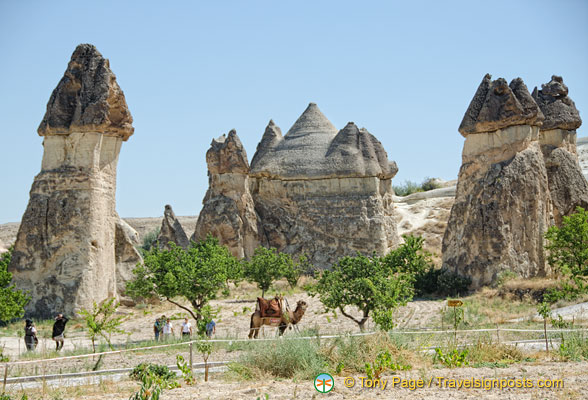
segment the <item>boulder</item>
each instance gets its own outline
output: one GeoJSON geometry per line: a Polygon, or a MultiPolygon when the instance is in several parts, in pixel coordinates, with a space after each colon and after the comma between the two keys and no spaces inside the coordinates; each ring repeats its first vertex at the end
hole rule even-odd
{"type": "Polygon", "coordinates": [[[37,131],[43,138],[44,151],[41,172],[35,177],[30,193],[30,199],[18,232],[13,257],[9,269],[18,288],[29,292],[31,299],[26,309],[26,315],[44,318],[52,317],[57,311],[72,316],[82,308],[91,308],[94,301],[100,301],[118,294],[117,265],[128,260],[130,238],[117,240],[117,224],[120,220],[115,211],[116,169],[121,144],[133,134],[132,119],[123,94],[106,59],[92,45],[84,44],[76,48],[63,77],[50,97],[45,115],[37,131]],[[126,251],[116,246],[118,241],[126,251]]]}
{"type": "Polygon", "coordinates": [[[160,249],[170,249],[169,243],[172,242],[185,249],[189,248],[190,242],[183,228],[172,209],[171,205],[165,205],[164,215],[159,234],[154,243],[159,246],[160,249]]]}
{"type": "Polygon", "coordinates": [[[458,130],[466,137],[462,154],[462,163],[459,173],[455,201],[452,207],[442,246],[444,267],[472,278],[472,288],[493,283],[502,271],[512,271],[524,277],[544,275],[548,272],[543,255],[543,236],[550,224],[551,218],[551,202],[545,165],[539,143],[539,129],[544,117],[521,79],[514,79],[509,86],[504,79],[491,80],[490,75],[486,75],[476,93],[458,130]]]}

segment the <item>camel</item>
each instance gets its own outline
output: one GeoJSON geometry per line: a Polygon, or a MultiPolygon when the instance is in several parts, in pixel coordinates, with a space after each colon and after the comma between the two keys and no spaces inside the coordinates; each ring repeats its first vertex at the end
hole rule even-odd
{"type": "Polygon", "coordinates": [[[256,310],[251,316],[249,338],[258,338],[259,331],[262,325],[278,326],[279,330],[279,335],[282,336],[289,324],[296,325],[302,318],[308,306],[306,302],[302,300],[299,300],[296,305],[296,309],[293,311],[289,310],[281,315],[281,317],[266,317],[262,318],[259,310],[256,310]]]}

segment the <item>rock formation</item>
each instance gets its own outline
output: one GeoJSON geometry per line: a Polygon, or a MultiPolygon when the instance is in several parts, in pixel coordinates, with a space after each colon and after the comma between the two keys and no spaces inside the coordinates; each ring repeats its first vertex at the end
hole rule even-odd
{"type": "Polygon", "coordinates": [[[190,242],[183,228],[172,209],[171,205],[165,205],[164,215],[159,234],[154,243],[158,245],[160,249],[170,249],[169,243],[172,242],[185,249],[189,248],[190,242]]]}
{"type": "Polygon", "coordinates": [[[574,103],[568,96],[568,89],[560,76],[552,76],[551,82],[542,85],[542,90],[533,89],[533,97],[541,109],[545,117],[540,133],[539,140],[544,157],[553,207],[553,214],[556,224],[560,224],[563,216],[573,213],[578,205],[588,209],[588,183],[582,173],[576,150],[576,129],[580,127],[582,122],[574,103]]]}
{"type": "Polygon", "coordinates": [[[546,170],[538,140],[539,132],[544,116],[519,77],[508,85],[504,79],[491,80],[490,75],[485,75],[464,117],[459,129],[460,133],[466,137],[463,150],[456,195],[443,241],[443,263],[445,267],[472,278],[472,286],[477,287],[493,282],[503,270],[513,271],[524,277],[546,274],[546,268],[543,253],[543,236],[550,223],[551,203],[546,170]]]}
{"type": "Polygon", "coordinates": [[[135,247],[140,244],[139,233],[121,218],[117,218],[115,224],[115,253],[116,275],[116,287],[121,303],[128,306],[136,304],[131,298],[125,295],[126,283],[133,278],[133,270],[138,264],[142,262],[142,257],[135,247]]]}
{"type": "Polygon", "coordinates": [[[115,210],[116,168],[121,144],[133,134],[132,119],[123,94],[109,66],[109,62],[92,45],[82,44],[75,49],[64,75],[49,99],[46,113],[38,129],[39,136],[43,136],[44,152],[41,171],[35,178],[30,193],[30,199],[18,233],[10,269],[17,287],[28,291],[32,298],[26,310],[27,314],[47,318],[60,311],[71,316],[83,307],[90,308],[93,302],[117,295],[117,281],[121,282],[117,269],[117,261],[124,264],[134,263],[138,255],[131,250],[132,245],[115,210]]]}
{"type": "MultiPolygon", "coordinates": [[[[312,102],[284,137],[274,122],[270,121],[257,148],[249,171],[244,151],[235,136],[214,141],[207,155],[210,185],[199,220],[195,236],[201,237],[208,232],[218,235],[222,242],[228,243],[235,254],[243,237],[248,237],[247,233],[239,235],[244,207],[238,208],[238,201],[217,195],[229,182],[232,188],[239,182],[234,198],[242,198],[241,203],[255,208],[249,212],[248,226],[258,226],[257,230],[250,229],[251,242],[266,244],[291,254],[307,253],[315,265],[326,268],[342,256],[358,252],[383,254],[399,242],[394,219],[391,180],[397,171],[396,163],[389,161],[381,143],[365,129],[360,129],[352,122],[339,132],[312,102]],[[243,190],[248,185],[242,183],[249,178],[249,190],[243,190]],[[213,230],[216,225],[226,228],[213,230]]],[[[249,256],[252,251],[243,245],[242,255],[249,256]]]]}
{"type": "Polygon", "coordinates": [[[211,148],[207,151],[206,158],[208,167],[209,187],[203,201],[203,207],[198,219],[192,240],[197,241],[204,239],[209,234],[219,238],[221,244],[226,245],[234,256],[241,258],[250,257],[258,245],[266,243],[262,234],[260,224],[249,188],[249,164],[245,150],[235,131],[231,130],[227,136],[223,135],[211,143],[211,148]]]}

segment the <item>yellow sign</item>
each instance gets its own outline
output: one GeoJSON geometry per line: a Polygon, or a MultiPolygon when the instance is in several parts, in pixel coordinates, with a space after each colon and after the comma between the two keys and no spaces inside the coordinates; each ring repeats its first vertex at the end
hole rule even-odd
{"type": "Polygon", "coordinates": [[[459,307],[463,305],[463,302],[459,300],[448,300],[448,306],[453,307],[459,307]]]}

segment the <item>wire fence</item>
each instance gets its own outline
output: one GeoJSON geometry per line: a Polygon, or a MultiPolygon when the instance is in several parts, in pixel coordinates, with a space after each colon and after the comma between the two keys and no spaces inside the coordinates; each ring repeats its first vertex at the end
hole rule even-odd
{"type": "MultiPolygon", "coordinates": [[[[75,354],[60,357],[38,358],[28,358],[35,356],[34,351],[23,355],[22,359],[3,363],[3,388],[16,378],[35,377],[42,380],[57,376],[65,376],[73,374],[103,374],[107,371],[130,370],[141,362],[175,365],[177,355],[182,355],[192,365],[201,361],[196,345],[200,342],[205,341],[214,345],[214,349],[208,361],[213,364],[223,365],[238,358],[241,351],[254,347],[259,343],[272,342],[285,339],[277,337],[253,339],[236,338],[201,339],[119,349],[95,353],[75,354]]],[[[497,328],[441,330],[435,328],[412,330],[395,329],[387,333],[401,346],[419,351],[425,351],[438,347],[449,346],[466,346],[481,342],[524,347],[529,344],[541,344],[547,341],[554,348],[561,339],[574,335],[584,338],[588,328],[558,329],[527,329],[496,326],[497,328]]],[[[382,332],[370,331],[371,332],[322,335],[289,335],[288,340],[342,340],[375,335],[382,332]]]]}

